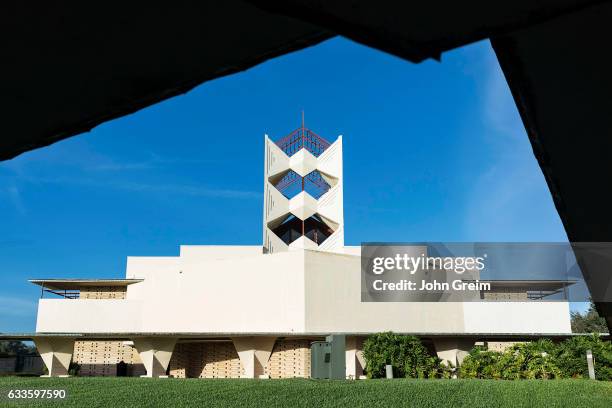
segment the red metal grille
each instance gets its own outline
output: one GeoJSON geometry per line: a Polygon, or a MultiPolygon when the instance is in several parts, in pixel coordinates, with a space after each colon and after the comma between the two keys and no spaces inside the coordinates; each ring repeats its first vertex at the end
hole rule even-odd
{"type": "Polygon", "coordinates": [[[303,179],[295,171],[290,170],[276,183],[274,185],[286,198],[290,199],[304,190],[314,198],[318,199],[330,189],[331,187],[318,171],[315,170],[308,174],[303,179]]]}
{"type": "Polygon", "coordinates": [[[309,129],[304,127],[300,127],[275,143],[289,156],[291,156],[299,151],[300,149],[304,148],[316,157],[320,155],[330,146],[329,142],[309,129]]]}
{"type": "Polygon", "coordinates": [[[280,225],[272,230],[280,239],[288,245],[302,236],[306,236],[307,237],[317,244],[320,244],[326,240],[334,232],[332,228],[328,226],[318,214],[315,214],[303,221],[292,214],[289,214],[280,225]]]}

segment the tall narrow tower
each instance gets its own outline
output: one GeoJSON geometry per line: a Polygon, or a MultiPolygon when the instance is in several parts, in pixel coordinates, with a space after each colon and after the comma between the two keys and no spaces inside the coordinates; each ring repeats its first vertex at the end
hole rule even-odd
{"type": "Polygon", "coordinates": [[[317,249],[332,251],[341,251],[344,245],[342,151],[342,136],[338,136],[337,140],[331,143],[306,128],[302,122],[302,126],[275,143],[265,134],[264,205],[263,230],[264,252],[272,253],[296,248],[317,249]]]}

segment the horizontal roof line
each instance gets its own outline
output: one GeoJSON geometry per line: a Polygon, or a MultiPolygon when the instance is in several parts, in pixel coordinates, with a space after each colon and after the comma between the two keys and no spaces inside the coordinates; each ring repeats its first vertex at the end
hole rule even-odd
{"type": "MultiPolygon", "coordinates": [[[[185,339],[253,336],[298,337],[310,336],[317,337],[326,336],[332,334],[343,334],[353,336],[368,336],[374,334],[374,332],[312,332],[296,333],[270,332],[238,333],[233,332],[221,333],[174,332],[159,332],[93,333],[49,333],[41,332],[39,333],[0,333],[0,340],[7,340],[14,339],[27,340],[39,337],[73,337],[77,339],[83,338],[92,339],[101,339],[130,340],[136,337],[177,337],[185,339]]],[[[409,332],[397,332],[397,334],[410,335],[421,337],[470,337],[494,339],[520,339],[549,337],[562,338],[591,335],[590,333],[463,333],[409,332]]],[[[598,333],[605,339],[611,336],[607,333],[598,333]]]]}
{"type": "Polygon", "coordinates": [[[134,283],[138,283],[144,281],[144,279],[30,279],[28,282],[50,289],[76,289],[82,287],[116,286],[126,286],[134,283]]]}

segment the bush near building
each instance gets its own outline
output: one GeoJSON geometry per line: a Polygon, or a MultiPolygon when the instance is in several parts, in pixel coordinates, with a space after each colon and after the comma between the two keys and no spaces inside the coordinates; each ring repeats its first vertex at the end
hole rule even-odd
{"type": "Polygon", "coordinates": [[[369,378],[386,378],[386,365],[392,365],[394,377],[417,378],[450,378],[454,367],[443,364],[441,359],[430,354],[417,337],[396,334],[392,332],[385,332],[369,336],[364,343],[363,352],[366,363],[365,372],[369,378]]]}
{"type": "Polygon", "coordinates": [[[463,361],[460,368],[459,375],[463,378],[479,378],[512,380],[517,379],[544,379],[563,378],[562,373],[555,361],[555,345],[548,338],[534,342],[517,344],[502,352],[488,351],[481,347],[475,347],[463,361]]]}
{"type": "MultiPolygon", "coordinates": [[[[591,349],[595,363],[596,380],[612,381],[612,343],[601,339],[599,335],[594,334],[589,336],[576,336],[557,344],[546,338],[532,342],[516,344],[502,352],[488,350],[483,346],[473,348],[456,372],[460,378],[517,380],[528,379],[589,378],[585,352],[591,349]]],[[[386,364],[392,365],[394,377],[417,378],[451,378],[455,371],[453,366],[432,355],[417,337],[396,334],[391,332],[385,332],[372,335],[364,342],[363,352],[366,363],[365,372],[369,378],[386,378],[386,364]]]]}
{"type": "Polygon", "coordinates": [[[588,371],[586,359],[586,351],[591,350],[594,355],[596,379],[608,381],[612,380],[612,342],[604,341],[597,335],[573,337],[558,344],[546,339],[533,342],[515,345],[503,352],[488,351],[481,347],[475,347],[464,360],[459,369],[459,377],[464,378],[497,379],[543,379],[566,378],[588,378],[588,371]]]}

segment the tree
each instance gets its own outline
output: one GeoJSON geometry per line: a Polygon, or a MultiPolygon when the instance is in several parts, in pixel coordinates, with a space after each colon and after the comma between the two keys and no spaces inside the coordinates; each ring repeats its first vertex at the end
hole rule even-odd
{"type": "Polygon", "coordinates": [[[20,341],[0,341],[0,355],[8,356],[12,356],[24,354],[30,354],[35,352],[34,347],[29,346],[24,343],[20,341]]]}
{"type": "Polygon", "coordinates": [[[586,313],[582,314],[579,312],[571,312],[571,324],[572,332],[577,333],[608,333],[608,328],[605,319],[598,314],[593,302],[591,300],[590,306],[586,313]]]}

